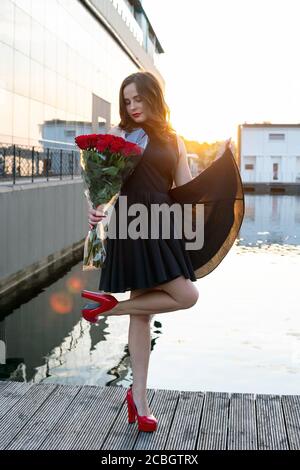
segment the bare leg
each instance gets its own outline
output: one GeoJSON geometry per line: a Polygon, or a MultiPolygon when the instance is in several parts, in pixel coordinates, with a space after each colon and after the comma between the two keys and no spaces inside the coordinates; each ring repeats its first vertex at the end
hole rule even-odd
{"type": "MultiPolygon", "coordinates": [[[[152,315],[142,315],[130,314],[130,319],[128,341],[133,377],[133,382],[132,386],[133,398],[139,414],[149,416],[151,412],[148,404],[146,391],[147,387],[147,379],[149,362],[151,347],[151,337],[150,333],[151,329],[151,321],[152,315]]],[[[139,296],[146,292],[149,292],[149,289],[138,289],[131,292],[131,298],[139,296]]]]}
{"type": "Polygon", "coordinates": [[[162,313],[175,311],[179,309],[184,309],[189,308],[197,302],[198,298],[198,291],[191,280],[181,276],[173,280],[158,286],[161,290],[146,292],[129,300],[121,301],[112,309],[102,314],[107,315],[122,315],[133,314],[140,315],[162,313]]]}
{"type": "Polygon", "coordinates": [[[140,289],[131,291],[130,300],[121,303],[127,302],[128,309],[135,301],[134,310],[135,313],[130,313],[129,340],[129,347],[133,376],[133,383],[132,387],[133,397],[135,403],[139,414],[143,416],[151,414],[147,399],[147,379],[151,345],[150,327],[153,314],[162,311],[161,300],[170,303],[163,306],[169,309],[164,311],[172,311],[181,308],[187,308],[196,302],[198,298],[198,291],[191,281],[181,277],[152,289],[140,289]],[[151,305],[147,310],[143,308],[145,300],[150,298],[151,305]],[[155,306],[160,308],[154,312],[155,306]],[[152,310],[152,315],[148,312],[152,310]]]}

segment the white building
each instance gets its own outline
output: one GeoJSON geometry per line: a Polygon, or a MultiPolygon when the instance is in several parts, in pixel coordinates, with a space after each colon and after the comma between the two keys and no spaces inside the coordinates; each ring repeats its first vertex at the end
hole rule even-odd
{"type": "Polygon", "coordinates": [[[238,152],[241,176],[243,183],[300,183],[300,124],[272,124],[268,123],[256,124],[244,124],[238,126],[238,152]]]}

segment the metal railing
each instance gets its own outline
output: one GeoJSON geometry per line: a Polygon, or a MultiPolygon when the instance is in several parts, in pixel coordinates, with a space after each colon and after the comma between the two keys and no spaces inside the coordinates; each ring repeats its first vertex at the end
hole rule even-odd
{"type": "Polygon", "coordinates": [[[17,180],[29,180],[33,182],[37,179],[41,179],[46,178],[46,181],[53,177],[61,179],[67,177],[81,176],[80,156],[80,152],[76,150],[57,148],[32,147],[20,145],[0,143],[0,182],[11,182],[15,185],[17,180]]]}

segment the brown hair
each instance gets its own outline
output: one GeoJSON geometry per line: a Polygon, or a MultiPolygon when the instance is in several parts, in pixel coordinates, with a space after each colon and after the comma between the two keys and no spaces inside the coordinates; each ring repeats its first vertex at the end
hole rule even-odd
{"type": "MultiPolygon", "coordinates": [[[[152,73],[144,71],[139,71],[128,76],[124,79],[121,85],[119,95],[119,111],[121,119],[118,125],[118,127],[128,132],[130,132],[139,126],[139,124],[133,121],[129,115],[126,108],[123,92],[124,88],[131,83],[135,83],[137,91],[142,98],[146,103],[150,116],[145,123],[146,125],[156,137],[164,142],[168,142],[171,138],[176,136],[176,132],[170,123],[170,110],[164,98],[163,91],[159,82],[155,76],[152,73]]],[[[144,123],[141,123],[141,128],[144,123]]]]}

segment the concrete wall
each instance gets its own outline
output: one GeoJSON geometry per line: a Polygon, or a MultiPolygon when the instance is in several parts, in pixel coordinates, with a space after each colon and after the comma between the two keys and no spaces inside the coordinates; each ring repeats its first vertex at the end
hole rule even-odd
{"type": "Polygon", "coordinates": [[[0,187],[0,295],[9,290],[18,283],[35,273],[83,246],[84,239],[88,231],[87,204],[84,194],[82,177],[71,180],[51,181],[47,182],[0,187]]]}

